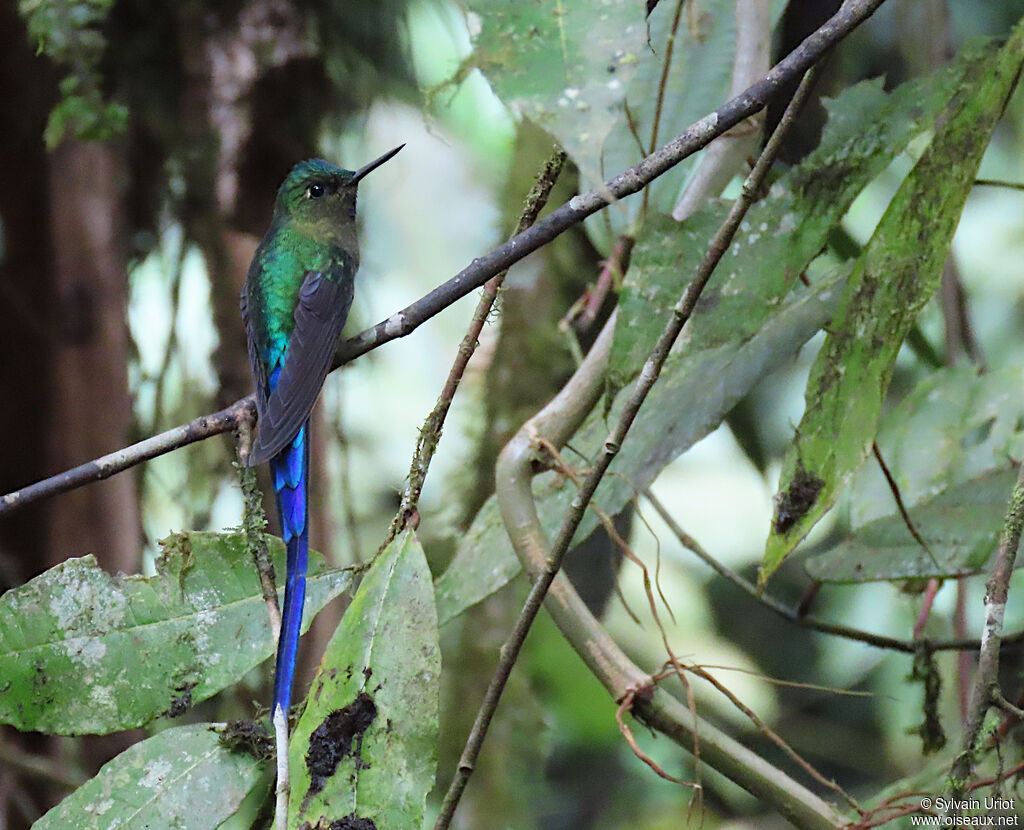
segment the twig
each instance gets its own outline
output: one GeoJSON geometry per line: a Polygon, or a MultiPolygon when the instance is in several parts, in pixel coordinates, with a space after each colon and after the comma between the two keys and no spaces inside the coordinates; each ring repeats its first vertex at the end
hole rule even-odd
{"type": "Polygon", "coordinates": [[[956,364],[958,354],[962,351],[975,366],[984,368],[984,357],[974,332],[968,311],[966,294],[957,264],[955,255],[951,251],[948,255],[943,270],[940,293],[945,335],[945,362],[948,367],[956,364]]]}
{"type": "Polygon", "coordinates": [[[975,186],[989,186],[1020,190],[1024,190],[1024,183],[989,179],[977,179],[973,182],[975,186]]]}
{"type": "Polygon", "coordinates": [[[826,778],[796,751],[779,735],[773,730],[751,709],[745,704],[725,685],[699,665],[689,664],[683,667],[709,683],[722,694],[741,712],[746,716],[763,735],[773,743],[809,776],[821,785],[831,790],[845,800],[854,810],[863,815],[864,812],[856,800],[834,781],[826,778]]]}
{"type": "Polygon", "coordinates": [[[1024,721],[1024,710],[1007,700],[999,690],[994,690],[992,694],[992,704],[996,706],[1017,720],[1024,721]]]}
{"type": "MultiPolygon", "coordinates": [[[[577,424],[578,409],[589,401],[584,413],[590,409],[601,389],[588,387],[581,377],[588,358],[555,400],[522,427],[501,453],[495,470],[501,516],[533,585],[510,636],[501,649],[500,657],[435,825],[435,830],[447,828],[474,766],[487,729],[527,633],[554,582],[552,615],[565,635],[617,700],[647,680],[607,636],[593,635],[594,619],[566,580],[557,580],[562,560],[593,495],[660,372],[668,353],[689,317],[703,289],[758,192],[785,134],[805,99],[815,73],[809,69],[779,125],[755,165],[729,215],[712,240],[693,280],[688,284],[639,377],[614,429],[605,440],[604,449],[572,502],[554,543],[548,547],[541,533],[529,482],[531,457],[541,435],[557,447],[568,439],[577,424]],[[564,413],[555,410],[559,397],[576,405],[577,410],[564,413]]],[[[836,813],[812,794],[775,770],[768,776],[762,764],[737,763],[742,749],[708,725],[700,724],[702,748],[711,734],[711,758],[727,767],[731,778],[769,801],[791,818],[798,813],[800,826],[835,827],[836,813]]],[[[697,732],[697,718],[666,694],[655,704],[644,706],[641,716],[648,724],[690,747],[697,732]]],[[[611,337],[607,325],[591,352],[607,348],[611,337]]],[[[870,4],[846,4],[838,16],[864,10],[870,4]]]]}
{"type": "MultiPolygon", "coordinates": [[[[507,268],[486,282],[469,326],[458,348],[457,354],[437,402],[420,429],[405,489],[398,509],[380,549],[387,547],[404,528],[416,509],[430,464],[441,436],[445,420],[468,363],[477,348],[481,332],[508,272],[507,268]]],[[[544,164],[527,197],[513,239],[534,224],[546,204],[566,160],[566,152],[557,147],[544,164]]]]}
{"type": "Polygon", "coordinates": [[[939,565],[930,548],[917,530],[909,515],[898,486],[887,465],[876,442],[872,442],[872,452],[885,478],[905,526],[919,545],[927,554],[933,563],[938,567],[939,565]]]}
{"type": "Polygon", "coordinates": [[[632,250],[635,243],[635,237],[624,233],[616,239],[610,255],[603,263],[597,279],[593,286],[574,304],[559,322],[559,329],[573,336],[569,330],[575,326],[576,331],[582,333],[589,331],[596,321],[599,313],[608,295],[614,287],[617,290],[629,265],[632,250]]]}
{"type": "MultiPolygon", "coordinates": [[[[658,134],[663,108],[669,73],[671,66],[681,15],[685,0],[676,0],[676,8],[669,31],[662,64],[662,71],[660,76],[651,131],[650,151],[654,150],[657,145],[658,134]]],[[[641,214],[645,214],[648,208],[650,189],[644,190],[641,214]]]]}
{"type": "MultiPolygon", "coordinates": [[[[450,305],[485,284],[486,281],[614,201],[636,192],[743,120],[764,108],[778,90],[812,66],[831,48],[876,11],[885,0],[852,0],[758,81],[635,165],[597,188],[574,197],[528,229],[472,263],[455,276],[414,303],[353,338],[339,343],[332,366],[332,370],[390,341],[405,336],[450,305]]],[[[0,516],[41,498],[62,493],[87,483],[101,480],[164,453],[233,428],[239,412],[254,408],[253,396],[245,397],[220,412],[198,418],[191,422],[9,494],[0,497],[0,516]]]]}
{"type": "Polygon", "coordinates": [[[689,782],[671,775],[662,768],[640,748],[623,716],[627,711],[631,713],[637,696],[642,695],[650,696],[652,688],[648,685],[630,689],[620,702],[616,710],[615,719],[621,733],[635,756],[648,766],[660,777],[677,784],[692,788],[699,794],[703,788],[699,781],[689,782]]]}
{"type": "Polygon", "coordinates": [[[953,763],[951,775],[951,791],[955,799],[962,794],[974,765],[974,756],[985,717],[998,691],[998,674],[1000,647],[1009,585],[1024,524],[1024,465],[1021,465],[1008,507],[998,549],[989,580],[986,584],[984,629],[982,633],[977,675],[971,697],[964,731],[963,748],[953,763]]]}
{"type": "Polygon", "coordinates": [[[921,607],[912,630],[912,635],[914,640],[920,640],[933,607],[935,598],[942,583],[938,578],[930,578],[927,582],[923,595],[921,607]]]}
{"type": "Polygon", "coordinates": [[[0,515],[5,515],[40,499],[60,494],[86,484],[102,480],[151,459],[196,442],[236,429],[241,420],[255,418],[255,398],[250,395],[213,414],[205,415],[179,426],[0,497],[0,515]]]}
{"type": "MultiPolygon", "coordinates": [[[[238,461],[235,465],[238,471],[240,487],[243,495],[243,526],[247,547],[253,560],[260,580],[262,597],[267,607],[275,648],[279,639],[281,626],[281,615],[278,603],[275,571],[264,533],[267,523],[262,504],[263,495],[258,485],[255,468],[238,461]]],[[[243,421],[237,429],[239,459],[247,457],[252,442],[252,421],[243,421]]]]}
{"type": "MultiPolygon", "coordinates": [[[[793,609],[764,593],[759,594],[755,585],[714,558],[676,522],[670,511],[659,501],[649,489],[642,493],[682,545],[692,552],[719,574],[777,615],[796,625],[830,635],[861,642],[874,647],[913,654],[924,645],[931,651],[966,651],[979,648],[979,640],[963,639],[935,640],[906,640],[875,634],[858,629],[817,619],[802,613],[799,608],[793,609]]],[[[1018,632],[1004,639],[1003,643],[1024,641],[1024,632],[1018,632]]]]}
{"type": "MultiPolygon", "coordinates": [[[[759,115],[739,125],[713,141],[705,150],[672,211],[672,217],[681,222],[699,209],[708,199],[719,196],[725,187],[755,153],[764,125],[764,118],[759,115]]],[[[770,66],[771,23],[770,4],[769,0],[738,0],[735,4],[735,50],[730,88],[730,94],[737,94],[764,74],[770,66]]]]}

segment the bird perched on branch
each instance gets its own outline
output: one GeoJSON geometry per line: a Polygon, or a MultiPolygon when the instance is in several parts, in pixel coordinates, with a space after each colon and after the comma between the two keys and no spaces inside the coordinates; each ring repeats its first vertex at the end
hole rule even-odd
{"type": "Polygon", "coordinates": [[[277,655],[272,714],[276,727],[287,726],[305,595],[308,545],[309,416],[328,371],[351,305],[359,259],[356,226],[357,183],[400,151],[403,144],[354,172],[315,159],[294,165],[278,191],[271,225],[256,251],[240,299],[256,393],[259,430],[246,463],[251,466],[269,460],[287,558],[285,598],[277,655]]]}

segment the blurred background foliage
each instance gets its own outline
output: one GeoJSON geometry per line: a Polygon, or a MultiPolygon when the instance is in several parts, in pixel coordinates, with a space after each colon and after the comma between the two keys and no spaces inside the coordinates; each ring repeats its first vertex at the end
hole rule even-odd
{"type": "MultiPolygon", "coordinates": [[[[23,0],[0,4],[0,267],[2,426],[7,440],[0,480],[4,492],[227,404],[251,388],[236,300],[252,252],[268,222],[275,189],[292,162],[318,154],[352,169],[401,141],[407,148],[361,190],[362,264],[349,332],[385,318],[435,286],[509,234],[537,170],[557,138],[578,165],[560,180],[553,205],[640,158],[637,146],[604,144],[599,113],[574,109],[572,89],[518,90],[519,63],[501,62],[501,3],[379,0],[23,0]]],[[[862,798],[921,767],[922,683],[909,680],[912,658],[795,628],[768,612],[696,561],[645,504],[618,519],[644,562],[660,562],[660,584],[675,614],[666,625],[677,655],[728,668],[727,685],[822,772],[862,798]],[[815,684],[866,693],[853,697],[809,687],[815,684]],[[774,685],[766,677],[809,685],[808,689],[774,685]]],[[[614,705],[544,616],[531,634],[456,822],[460,828],[653,829],[681,827],[691,793],[656,777],[630,753],[614,725],[614,705]]],[[[640,195],[563,236],[514,268],[454,406],[420,506],[420,534],[435,573],[441,574],[478,509],[493,491],[493,462],[504,441],[563,384],[575,364],[571,336],[585,349],[598,327],[567,332],[559,323],[593,282],[617,235],[637,229],[640,195]]],[[[436,398],[473,309],[469,299],[328,379],[318,412],[313,545],[337,563],[364,561],[375,552],[398,501],[420,424],[436,398]]],[[[106,482],[28,509],[0,523],[0,588],[17,586],[54,563],[90,552],[109,570],[152,572],[156,541],[177,530],[220,530],[240,524],[241,506],[229,439],[190,446],[106,482]]],[[[723,563],[752,578],[761,555],[783,454],[798,420],[817,338],[792,363],[762,379],[722,426],[666,468],[652,488],[678,521],[723,563]]],[[[919,317],[920,333],[941,361],[1024,366],[1024,209],[1019,191],[980,187],[970,197],[952,249],[974,338],[969,356],[951,353],[940,296],[919,317]]],[[[977,4],[892,0],[830,57],[818,93],[830,97],[860,79],[883,76],[887,90],[944,64],[972,36],[1005,34],[1024,12],[1021,0],[977,4]]],[[[24,827],[139,734],[60,740],[0,732],[0,826],[24,827]],[[28,770],[30,755],[68,771],[63,778],[28,770]]],[[[525,589],[517,580],[442,628],[444,672],[440,782],[446,785],[500,646],[525,589]]],[[[664,659],[660,636],[646,615],[640,573],[622,565],[607,538],[594,538],[570,559],[569,570],[614,637],[645,667],[664,659]]],[[[687,32],[701,49],[651,144],[663,142],[727,97],[731,67],[716,44],[730,42],[731,3],[691,0],[687,32]]],[[[877,582],[824,588],[813,601],[815,615],[908,638],[923,604],[922,593],[877,582]]],[[[780,826],[751,797],[704,767],[706,828],[780,826]]],[[[979,631],[983,579],[977,577],[942,587],[925,629],[934,637],[979,631]]],[[[1015,95],[982,164],[982,177],[1024,181],[1024,97],[1015,95]]],[[[850,244],[863,244],[914,159],[906,152],[860,195],[842,223],[850,244]]],[[[835,9],[837,2],[772,3],[775,56],[784,55],[835,9]]],[[[722,698],[698,686],[701,711],[784,769],[791,763],[722,698]]],[[[249,714],[249,700],[264,699],[265,667],[187,716],[214,721],[249,714]]],[[[947,652],[935,658],[945,684],[937,711],[950,736],[958,736],[965,661],[947,652]]],[[[803,550],[820,553],[842,538],[863,501],[844,501],[816,528],[803,550]]],[[[935,368],[905,348],[887,397],[895,407],[935,368]]],[[[816,101],[788,141],[784,161],[794,164],[816,145],[825,115],[816,101]]],[[[637,730],[642,749],[672,774],[693,778],[692,761],[667,741],[637,730]]],[[[791,561],[772,582],[773,594],[796,605],[809,583],[800,561],[791,561]]],[[[693,164],[660,179],[650,198],[653,210],[670,211],[693,164]]],[[[307,679],[343,608],[331,606],[307,638],[307,679]]],[[[647,29],[633,32],[636,54],[661,41],[674,5],[661,0],[647,29]]],[[[607,69],[623,86],[651,83],[625,50],[607,69]]],[[[1020,652],[1007,651],[1002,671],[1020,691],[1020,652]]],[[[877,471],[866,469],[854,492],[878,497],[877,471]]],[[[1024,625],[1017,578],[1007,628],[1024,625]]],[[[636,112],[641,131],[651,129],[651,112],[636,112]]]]}

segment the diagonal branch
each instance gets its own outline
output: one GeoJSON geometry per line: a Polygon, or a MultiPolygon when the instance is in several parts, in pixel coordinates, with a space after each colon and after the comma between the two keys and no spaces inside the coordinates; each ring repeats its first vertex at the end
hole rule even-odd
{"type": "MultiPolygon", "coordinates": [[[[472,263],[445,283],[407,307],[351,339],[338,344],[332,368],[336,368],[396,338],[407,336],[417,327],[510,266],[616,200],[636,192],[740,122],[763,109],[772,97],[788,82],[800,76],[836,44],[873,13],[885,0],[848,0],[838,12],[758,81],[629,169],[595,189],[576,196],[521,233],[472,263]]],[[[0,517],[30,503],[107,477],[184,445],[234,429],[239,417],[248,417],[254,408],[251,395],[222,410],[120,450],[4,496],[0,496],[0,517]]]]}
{"type": "Polygon", "coordinates": [[[885,0],[847,0],[840,10],[757,82],[690,126],[686,130],[627,170],[597,188],[574,197],[531,227],[472,263],[451,279],[416,302],[341,345],[335,355],[334,368],[393,339],[407,335],[426,320],[485,283],[488,279],[554,239],[564,231],[617,200],[635,193],[736,125],[763,109],[787,82],[796,80],[836,44],[874,13],[885,0]]]}

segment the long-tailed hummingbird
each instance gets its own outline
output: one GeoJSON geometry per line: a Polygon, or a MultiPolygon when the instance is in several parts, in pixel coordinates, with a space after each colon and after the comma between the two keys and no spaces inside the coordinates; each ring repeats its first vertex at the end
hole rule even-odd
{"type": "Polygon", "coordinates": [[[272,714],[276,723],[288,718],[305,595],[308,545],[309,416],[329,369],[352,302],[359,259],[356,226],[357,185],[366,175],[399,153],[401,145],[353,173],[318,159],[300,162],[293,167],[278,190],[271,226],[255,252],[240,300],[256,391],[258,431],[247,462],[250,466],[269,460],[283,537],[287,547],[287,570],[284,608],[278,645],[272,714]]]}

